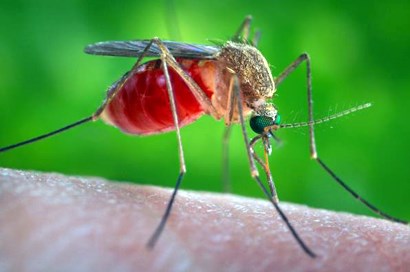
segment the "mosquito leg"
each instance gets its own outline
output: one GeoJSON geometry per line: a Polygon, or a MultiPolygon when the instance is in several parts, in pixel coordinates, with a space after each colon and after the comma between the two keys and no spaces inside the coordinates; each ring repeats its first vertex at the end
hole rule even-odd
{"type": "MultiPolygon", "coordinates": [[[[230,94],[232,94],[230,99],[230,100],[232,104],[235,99],[236,101],[238,106],[238,110],[239,120],[241,124],[241,127],[242,133],[244,137],[245,144],[247,151],[247,155],[249,160],[250,168],[251,175],[252,177],[259,176],[259,173],[256,167],[255,162],[252,155],[251,150],[249,147],[249,140],[247,134],[246,128],[244,123],[243,110],[241,95],[239,89],[239,81],[237,77],[234,73],[234,71],[231,71],[232,75],[230,82],[229,89],[230,94]]],[[[233,116],[234,108],[235,107],[231,107],[229,110],[229,114],[230,118],[233,116]]]]}
{"type": "MultiPolygon", "coordinates": [[[[249,161],[250,165],[251,175],[263,192],[267,199],[271,202],[283,221],[286,225],[299,245],[304,251],[308,255],[313,258],[317,256],[305,243],[301,238],[294,228],[285,214],[280,207],[278,203],[273,200],[272,196],[263,184],[259,176],[259,173],[255,165],[253,154],[254,152],[250,145],[246,130],[243,113],[242,98],[241,98],[239,81],[236,75],[233,75],[231,81],[230,88],[234,88],[235,96],[237,99],[238,112],[242,131],[249,161]]],[[[255,137],[260,137],[259,135],[255,137]]]]}
{"type": "Polygon", "coordinates": [[[252,16],[248,15],[248,17],[247,15],[239,28],[232,38],[231,40],[235,42],[238,42],[243,43],[247,42],[249,37],[250,27],[252,19],[252,16]]]}
{"type": "Polygon", "coordinates": [[[254,34],[253,38],[252,39],[252,45],[255,47],[257,47],[261,36],[261,32],[260,31],[256,31],[254,34]]]}
{"type": "Polygon", "coordinates": [[[309,58],[309,57],[307,53],[302,53],[300,56],[287,67],[286,67],[284,71],[276,77],[274,79],[275,85],[276,87],[280,85],[283,80],[290,74],[304,61],[309,58]]]}
{"type": "Polygon", "coordinates": [[[312,92],[311,69],[310,57],[307,53],[303,53],[292,63],[274,80],[276,86],[280,85],[282,81],[298,67],[302,62],[306,62],[307,82],[307,94],[308,112],[309,120],[308,125],[309,129],[310,151],[310,155],[332,178],[335,181],[354,197],[375,213],[388,220],[399,223],[408,224],[408,222],[398,219],[383,212],[372,204],[363,198],[352,189],[335,174],[319,157],[317,151],[314,133],[314,126],[313,105],[312,92]]]}
{"type": "MultiPolygon", "coordinates": [[[[258,161],[259,164],[263,167],[266,174],[273,201],[277,203],[279,202],[272,176],[270,172],[268,161],[268,155],[266,146],[270,144],[267,139],[263,138],[264,142],[265,158],[265,164],[257,155],[253,149],[253,144],[250,144],[250,149],[253,159],[251,158],[250,161],[251,168],[251,172],[257,171],[255,164],[254,159],[258,161]]],[[[225,117],[225,121],[228,125],[232,122],[233,116],[235,109],[235,105],[238,105],[238,101],[241,92],[235,90],[238,89],[239,91],[239,87],[235,88],[235,78],[230,82],[227,108],[227,112],[225,117]]],[[[234,70],[228,70],[232,73],[233,77],[236,77],[234,70]]],[[[242,103],[241,102],[240,106],[243,113],[242,103]]],[[[242,132],[246,134],[246,129],[242,132]]],[[[240,112],[238,108],[238,114],[240,112]]],[[[250,156],[249,152],[247,156],[250,156]]]]}
{"type": "Polygon", "coordinates": [[[147,245],[150,249],[154,247],[163,230],[170,215],[179,187],[186,172],[186,168],[180,132],[177,110],[173,91],[168,69],[168,66],[172,68],[186,83],[203,108],[208,110],[212,115],[217,116],[216,110],[209,99],[202,90],[196,83],[180,66],[164,44],[158,38],[154,38],[151,42],[156,44],[161,51],[161,58],[164,75],[165,76],[167,89],[172,111],[173,119],[177,136],[180,166],[180,170],[175,187],[167,205],[164,215],[163,215],[159,224],[155,231],[149,240],[147,245]]]}
{"type": "MultiPolygon", "coordinates": [[[[269,162],[269,155],[271,151],[271,149],[268,137],[264,135],[262,138],[264,145],[264,163],[263,165],[265,174],[266,174],[269,187],[273,200],[278,203],[280,201],[279,200],[274,182],[270,169],[269,162]]],[[[254,152],[254,155],[256,155],[256,152],[254,152]]]]}
{"type": "Polygon", "coordinates": [[[171,106],[172,114],[176,132],[178,143],[178,149],[180,165],[180,169],[176,184],[170,199],[169,199],[164,215],[163,215],[159,224],[155,231],[149,240],[147,245],[149,248],[153,248],[162,232],[168,219],[179,188],[183,178],[186,172],[186,168],[183,150],[181,137],[179,124],[177,111],[174,94],[169,74],[167,62],[167,56],[166,52],[162,52],[161,57],[163,70],[166,81],[167,90],[171,106]]]}
{"type": "Polygon", "coordinates": [[[368,201],[364,199],[352,189],[335,174],[319,157],[314,158],[324,170],[340,185],[354,197],[358,200],[375,213],[384,218],[391,221],[403,224],[409,224],[409,222],[396,218],[390,215],[383,212],[372,204],[368,202],[368,201]]]}
{"type": "Polygon", "coordinates": [[[257,154],[254,150],[254,147],[257,142],[262,139],[264,142],[265,140],[263,135],[257,135],[250,141],[250,145],[249,145],[253,155],[253,158],[260,164],[264,171],[265,172],[270,191],[272,200],[277,203],[279,203],[279,199],[277,193],[276,188],[274,184],[273,177],[272,177],[269,165],[268,156],[268,151],[265,145],[264,147],[264,151],[265,161],[262,160],[257,154]]]}
{"type": "Polygon", "coordinates": [[[8,151],[15,148],[33,143],[38,141],[55,135],[88,122],[93,121],[93,115],[88,117],[71,124],[51,132],[32,138],[18,143],[7,146],[0,148],[0,153],[8,151]]]}
{"type": "Polygon", "coordinates": [[[161,51],[161,58],[163,65],[164,77],[165,75],[168,94],[170,101],[173,118],[178,142],[178,146],[180,166],[180,170],[175,187],[167,205],[166,210],[157,228],[149,240],[147,245],[149,248],[153,248],[163,230],[168,219],[179,188],[183,178],[186,172],[186,168],[180,131],[178,117],[173,90],[169,75],[168,66],[170,66],[187,84],[194,95],[198,100],[202,106],[216,116],[217,114],[216,110],[209,99],[202,90],[190,76],[183,70],[163,43],[157,38],[155,38],[151,41],[156,44],[161,51]]]}
{"type": "Polygon", "coordinates": [[[225,127],[225,128],[223,136],[223,140],[222,145],[223,143],[222,154],[222,172],[223,186],[223,190],[226,194],[232,191],[231,184],[229,169],[229,143],[231,132],[231,126],[230,124],[225,127]]]}
{"type": "MultiPolygon", "coordinates": [[[[223,179],[224,192],[231,192],[231,187],[229,173],[229,140],[231,132],[231,126],[233,118],[236,102],[237,104],[235,94],[231,85],[228,91],[228,99],[226,107],[226,112],[224,118],[226,127],[224,132],[223,139],[223,151],[222,155],[223,161],[222,163],[223,179]]],[[[234,70],[228,70],[233,74],[234,74],[234,70]]]]}

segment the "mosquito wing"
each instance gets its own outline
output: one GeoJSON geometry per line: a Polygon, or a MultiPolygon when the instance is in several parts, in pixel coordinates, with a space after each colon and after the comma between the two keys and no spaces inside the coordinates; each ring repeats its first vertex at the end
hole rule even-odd
{"type": "MultiPolygon", "coordinates": [[[[112,41],[100,42],[86,46],[84,50],[87,54],[111,56],[134,57],[139,57],[150,42],[150,40],[132,40],[130,41],[112,41]]],[[[214,59],[220,50],[220,47],[213,45],[206,45],[192,44],[169,41],[162,41],[174,57],[176,57],[206,59],[214,59]]],[[[159,57],[161,52],[156,44],[152,44],[146,53],[145,57],[159,57]]]]}

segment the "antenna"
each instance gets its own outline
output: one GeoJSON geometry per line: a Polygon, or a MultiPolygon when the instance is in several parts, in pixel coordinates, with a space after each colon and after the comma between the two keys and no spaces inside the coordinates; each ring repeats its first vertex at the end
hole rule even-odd
{"type": "Polygon", "coordinates": [[[370,103],[366,103],[361,105],[336,113],[332,115],[317,119],[311,122],[302,122],[298,123],[282,124],[278,126],[281,128],[293,128],[304,127],[312,125],[315,125],[323,123],[342,117],[361,110],[371,107],[373,105],[370,103]]]}

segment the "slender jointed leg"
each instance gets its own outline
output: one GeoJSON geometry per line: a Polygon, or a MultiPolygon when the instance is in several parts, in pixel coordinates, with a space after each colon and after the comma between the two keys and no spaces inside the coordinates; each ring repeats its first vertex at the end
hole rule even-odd
{"type": "Polygon", "coordinates": [[[231,39],[232,41],[237,42],[243,43],[248,41],[249,36],[250,32],[250,27],[252,19],[253,18],[249,15],[245,17],[245,18],[241,25],[235,34],[231,39]]]}
{"type": "Polygon", "coordinates": [[[208,108],[211,113],[217,113],[211,102],[200,87],[196,83],[180,66],[163,43],[157,38],[155,38],[151,41],[156,44],[161,51],[161,57],[163,70],[166,81],[167,90],[171,106],[172,114],[178,141],[178,146],[180,166],[180,170],[175,187],[168,203],[164,214],[161,219],[160,223],[151,237],[147,245],[149,248],[153,248],[163,230],[168,219],[179,188],[183,178],[186,172],[186,168],[179,125],[178,117],[174,94],[168,70],[168,66],[172,68],[186,83],[191,91],[203,107],[204,108],[208,108]]]}
{"type": "Polygon", "coordinates": [[[250,145],[251,150],[254,158],[261,166],[265,172],[270,191],[272,199],[274,202],[279,203],[279,200],[274,182],[270,169],[269,162],[270,146],[269,139],[267,135],[258,135],[251,140],[250,145]],[[262,140],[264,147],[264,161],[260,158],[254,150],[254,145],[260,140],[262,140]]]}
{"type": "Polygon", "coordinates": [[[231,126],[230,124],[225,127],[225,128],[223,136],[223,140],[222,145],[223,143],[222,152],[222,174],[223,190],[226,194],[232,191],[231,184],[229,169],[229,143],[231,132],[231,126]]]}
{"type": "MultiPolygon", "coordinates": [[[[222,161],[223,181],[224,192],[231,192],[231,187],[229,173],[229,143],[231,132],[231,126],[235,109],[236,102],[236,98],[232,87],[230,86],[228,93],[228,99],[226,107],[226,112],[224,118],[226,127],[224,132],[223,139],[223,146],[222,155],[223,163],[222,161]]],[[[234,72],[230,70],[231,73],[235,73],[234,72]]]]}
{"type": "Polygon", "coordinates": [[[261,32],[260,31],[256,31],[254,34],[252,41],[252,45],[255,47],[257,47],[261,36],[261,32]]]}
{"type": "MultiPolygon", "coordinates": [[[[155,231],[149,240],[147,245],[149,248],[153,248],[162,232],[168,219],[179,188],[183,178],[186,172],[186,168],[183,150],[179,124],[177,111],[173,89],[170,78],[168,69],[167,56],[170,53],[164,50],[161,55],[162,64],[164,74],[166,81],[166,85],[171,107],[173,119],[175,127],[177,137],[180,168],[179,174],[172,194],[168,202],[164,215],[163,215],[159,224],[155,231]]],[[[154,42],[156,42],[161,49],[161,42],[155,38],[154,42]]]]}
{"type": "MultiPolygon", "coordinates": [[[[254,157],[263,168],[266,175],[266,176],[273,201],[274,201],[279,204],[279,200],[276,188],[271,172],[269,162],[269,156],[271,152],[271,148],[270,141],[268,134],[263,134],[260,139],[262,140],[264,148],[264,161],[260,158],[254,150],[254,145],[258,139],[256,139],[256,141],[251,140],[250,147],[252,148],[254,157]]],[[[280,141],[279,140],[272,132],[270,136],[276,141],[280,141]]]]}
{"type": "Polygon", "coordinates": [[[307,53],[303,53],[292,63],[277,77],[274,79],[276,88],[278,87],[286,77],[294,71],[302,62],[306,61],[307,71],[307,89],[308,109],[309,129],[310,149],[310,153],[313,158],[317,158],[317,154],[314,134],[313,121],[314,121],[313,114],[313,103],[312,96],[311,79],[310,58],[307,53]]]}
{"type": "MultiPolygon", "coordinates": [[[[249,161],[252,178],[254,179],[263,192],[267,199],[271,202],[283,221],[286,225],[301,248],[312,258],[316,257],[316,255],[305,243],[301,238],[289,221],[287,217],[280,207],[278,203],[273,200],[272,196],[267,189],[263,184],[259,176],[259,173],[256,167],[254,158],[253,154],[254,152],[250,145],[246,130],[243,113],[242,99],[240,93],[239,81],[236,75],[233,75],[231,81],[230,88],[234,88],[233,90],[235,94],[237,100],[238,112],[242,131],[249,161]]],[[[259,135],[255,137],[260,137],[259,135]]]]}
{"type": "MultiPolygon", "coordinates": [[[[302,62],[306,62],[307,82],[307,92],[308,112],[309,120],[308,125],[309,129],[310,149],[310,155],[332,178],[335,181],[340,185],[354,197],[366,206],[375,213],[388,220],[399,223],[408,224],[408,222],[398,219],[387,214],[383,212],[370,203],[359,195],[337,176],[319,157],[317,151],[314,133],[314,125],[315,123],[313,113],[312,85],[311,78],[311,66],[309,54],[303,53],[278,76],[274,80],[276,86],[280,85],[282,81],[298,67],[302,62]]],[[[364,107],[370,106],[370,104],[365,104],[364,107]]],[[[362,109],[360,107],[353,109],[355,110],[362,109]]]]}
{"type": "Polygon", "coordinates": [[[80,125],[88,122],[93,121],[93,115],[88,117],[71,124],[64,127],[56,130],[30,139],[14,144],[0,148],[0,153],[8,151],[18,147],[33,143],[38,141],[52,136],[63,132],[80,125]]]}

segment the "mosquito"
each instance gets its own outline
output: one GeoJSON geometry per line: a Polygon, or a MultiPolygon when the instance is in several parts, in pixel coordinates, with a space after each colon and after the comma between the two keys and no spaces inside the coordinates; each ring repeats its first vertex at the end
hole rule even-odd
{"type": "Polygon", "coordinates": [[[160,222],[147,243],[147,248],[154,248],[169,218],[179,188],[186,172],[186,168],[180,129],[185,126],[192,123],[204,114],[210,115],[217,120],[224,119],[225,125],[224,142],[227,146],[231,124],[240,124],[249,163],[251,176],[261,189],[266,198],[270,201],[297,243],[307,255],[313,258],[317,255],[304,241],[295,229],[281,208],[268,161],[271,150],[270,140],[280,141],[274,133],[281,128],[309,127],[310,155],[333,179],[352,195],[374,212],[391,221],[407,224],[407,222],[393,217],[381,211],[360,196],[347,185],[318,157],[313,126],[370,107],[370,102],[320,119],[314,119],[311,74],[311,61],[308,53],[303,53],[275,78],[272,75],[267,61],[257,47],[261,32],[256,32],[250,39],[251,16],[247,16],[231,39],[225,43],[210,45],[191,44],[180,42],[167,41],[156,38],[148,40],[114,41],[100,42],[86,46],[85,50],[87,54],[138,58],[136,62],[130,70],[108,88],[106,98],[98,109],[90,116],[56,130],[19,143],[0,148],[0,153],[44,139],[91,121],[101,120],[118,128],[126,133],[136,135],[149,135],[175,131],[178,140],[179,172],[176,183],[160,222]],[[281,124],[281,116],[272,102],[277,87],[302,63],[306,64],[308,122],[281,124]],[[249,140],[245,122],[248,117],[250,127],[258,135],[249,140]],[[262,143],[264,154],[263,158],[254,151],[257,143],[262,143]],[[266,174],[267,187],[260,177],[259,168],[266,174]],[[148,56],[156,59],[142,63],[148,56]]]}

